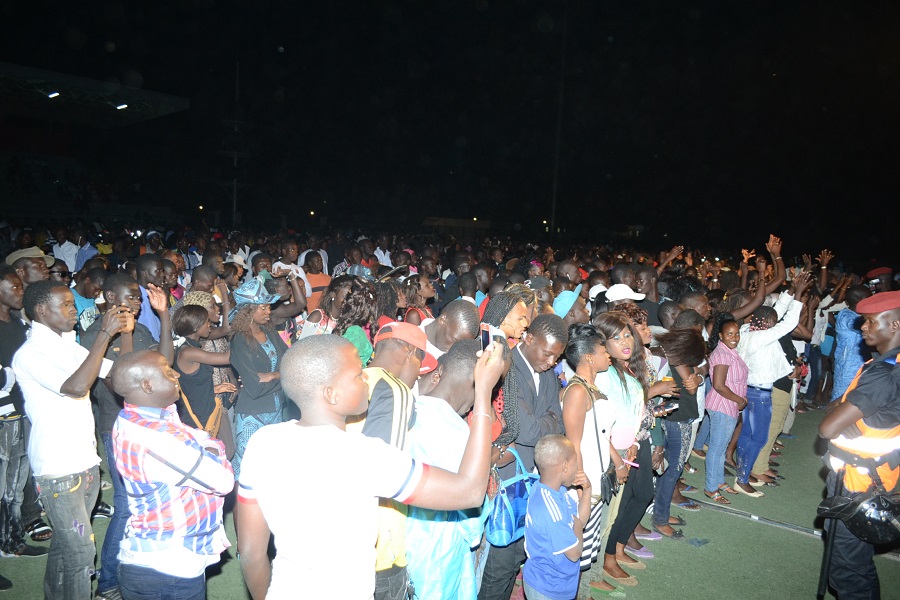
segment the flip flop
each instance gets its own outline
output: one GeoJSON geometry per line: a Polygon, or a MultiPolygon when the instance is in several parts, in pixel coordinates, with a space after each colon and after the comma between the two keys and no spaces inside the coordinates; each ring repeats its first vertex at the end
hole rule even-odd
{"type": "Polygon", "coordinates": [[[723,496],[718,490],[711,495],[707,492],[704,492],[704,495],[709,499],[718,504],[723,505],[730,505],[731,503],[728,499],[723,496]]]}
{"type": "Polygon", "coordinates": [[[682,527],[686,525],[686,521],[681,517],[680,516],[674,517],[670,516],[670,520],[669,525],[672,526],[680,526],[682,527]],[[671,521],[672,518],[676,519],[675,523],[671,521]]]}
{"type": "Polygon", "coordinates": [[[698,491],[698,488],[695,487],[689,484],[687,484],[681,491],[682,494],[687,494],[694,493],[698,491]]]}
{"type": "Polygon", "coordinates": [[[615,587],[611,591],[603,588],[596,587],[596,582],[590,582],[589,586],[592,592],[596,591],[601,595],[605,597],[616,598],[625,598],[627,597],[626,593],[623,588],[619,587],[615,587]]]}
{"type": "Polygon", "coordinates": [[[699,511],[701,507],[696,503],[692,500],[688,500],[681,503],[671,503],[674,505],[690,511],[699,511]]]}
{"type": "Polygon", "coordinates": [[[718,488],[718,491],[721,492],[723,491],[730,494],[738,494],[738,492],[732,487],[726,484],[724,484],[718,488]]]}

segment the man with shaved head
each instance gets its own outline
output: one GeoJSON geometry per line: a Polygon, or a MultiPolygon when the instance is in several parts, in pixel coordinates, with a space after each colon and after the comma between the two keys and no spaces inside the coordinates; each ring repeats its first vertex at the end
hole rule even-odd
{"type": "Polygon", "coordinates": [[[500,344],[493,344],[491,352],[484,352],[474,368],[475,392],[474,415],[468,441],[457,474],[426,465],[380,439],[346,432],[346,418],[361,414],[369,406],[366,379],[356,348],[341,336],[323,335],[300,339],[283,357],[280,368],[282,388],[301,409],[302,419],[261,428],[249,441],[242,463],[237,512],[238,546],[245,580],[253,599],[268,597],[334,598],[335,585],[340,585],[342,597],[371,598],[375,591],[375,554],[378,496],[441,511],[481,506],[488,478],[490,454],[491,392],[503,369],[500,344]],[[278,541],[278,553],[272,562],[266,553],[272,533],[278,541]]]}
{"type": "Polygon", "coordinates": [[[110,375],[113,390],[124,398],[124,407],[117,419],[112,433],[116,466],[124,481],[131,516],[119,556],[118,581],[123,598],[147,597],[151,592],[161,599],[205,599],[205,568],[218,562],[220,554],[229,546],[222,523],[224,495],[233,490],[234,475],[222,442],[181,422],[175,404],[181,397],[178,374],[160,352],[147,350],[126,354],[117,360],[110,375]]]}

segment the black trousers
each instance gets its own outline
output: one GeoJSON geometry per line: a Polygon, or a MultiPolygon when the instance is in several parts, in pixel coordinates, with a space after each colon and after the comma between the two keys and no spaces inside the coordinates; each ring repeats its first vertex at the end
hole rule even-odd
{"type": "Polygon", "coordinates": [[[630,536],[641,519],[654,496],[651,461],[650,439],[640,442],[636,461],[640,467],[630,469],[628,479],[620,492],[623,496],[620,502],[619,510],[610,532],[605,550],[606,554],[615,554],[617,543],[626,544],[630,536]]]}
{"type": "MultiPolygon", "coordinates": [[[[876,600],[880,598],[880,586],[873,559],[874,555],[874,546],[861,540],[848,530],[842,521],[835,519],[827,519],[824,524],[828,536],[835,535],[835,544],[829,571],[829,582],[840,600],[876,600]]],[[[830,472],[826,480],[829,497],[834,497],[837,479],[835,472],[830,472]]],[[[852,497],[858,494],[844,490],[841,496],[852,497]]]]}
{"type": "Polygon", "coordinates": [[[502,547],[491,546],[486,561],[480,589],[478,595],[478,600],[510,600],[518,570],[525,561],[526,557],[524,546],[524,537],[508,546],[502,547]]]}

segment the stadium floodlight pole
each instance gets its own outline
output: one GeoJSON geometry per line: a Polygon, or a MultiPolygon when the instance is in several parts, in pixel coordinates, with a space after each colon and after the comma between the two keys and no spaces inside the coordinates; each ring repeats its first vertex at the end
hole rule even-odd
{"type": "Polygon", "coordinates": [[[568,2],[565,2],[563,25],[563,30],[560,69],[558,106],[556,140],[553,182],[552,189],[550,231],[551,239],[555,239],[556,235],[556,216],[559,176],[559,170],[562,130],[562,123],[564,100],[566,62],[567,32],[568,2]]]}

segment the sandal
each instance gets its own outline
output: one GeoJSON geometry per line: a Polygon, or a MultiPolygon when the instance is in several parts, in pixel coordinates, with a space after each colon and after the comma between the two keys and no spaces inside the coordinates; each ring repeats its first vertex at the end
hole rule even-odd
{"type": "Polygon", "coordinates": [[[678,526],[682,527],[686,525],[686,521],[682,517],[678,516],[671,516],[670,514],[669,526],[678,526]],[[676,519],[673,522],[672,519],[676,519]]]}
{"type": "Polygon", "coordinates": [[[689,472],[687,473],[693,474],[697,472],[696,468],[690,465],[690,463],[685,463],[684,467],[684,471],[689,472]]]}
{"type": "Polygon", "coordinates": [[[701,507],[696,503],[692,500],[686,500],[685,502],[677,503],[678,504],[673,503],[674,505],[690,511],[699,511],[701,507]]]}
{"type": "Polygon", "coordinates": [[[726,484],[724,484],[718,488],[718,491],[721,492],[723,491],[727,493],[735,495],[739,493],[732,487],[726,484]]]}
{"type": "Polygon", "coordinates": [[[37,542],[44,542],[48,541],[52,538],[53,532],[52,528],[42,519],[38,518],[25,527],[25,533],[30,536],[31,540],[37,542]]]}
{"type": "Polygon", "coordinates": [[[698,488],[695,487],[689,484],[687,484],[681,491],[681,493],[686,494],[694,493],[698,491],[698,488]]]}
{"type": "Polygon", "coordinates": [[[672,534],[667,534],[660,530],[656,524],[653,524],[652,527],[654,531],[655,531],[664,537],[674,540],[681,540],[685,538],[684,532],[672,528],[673,532],[672,534]]]}
{"type": "Polygon", "coordinates": [[[729,505],[732,503],[728,499],[723,496],[719,491],[715,491],[711,496],[709,492],[704,492],[704,495],[711,500],[718,504],[723,505],[729,505]]]}

